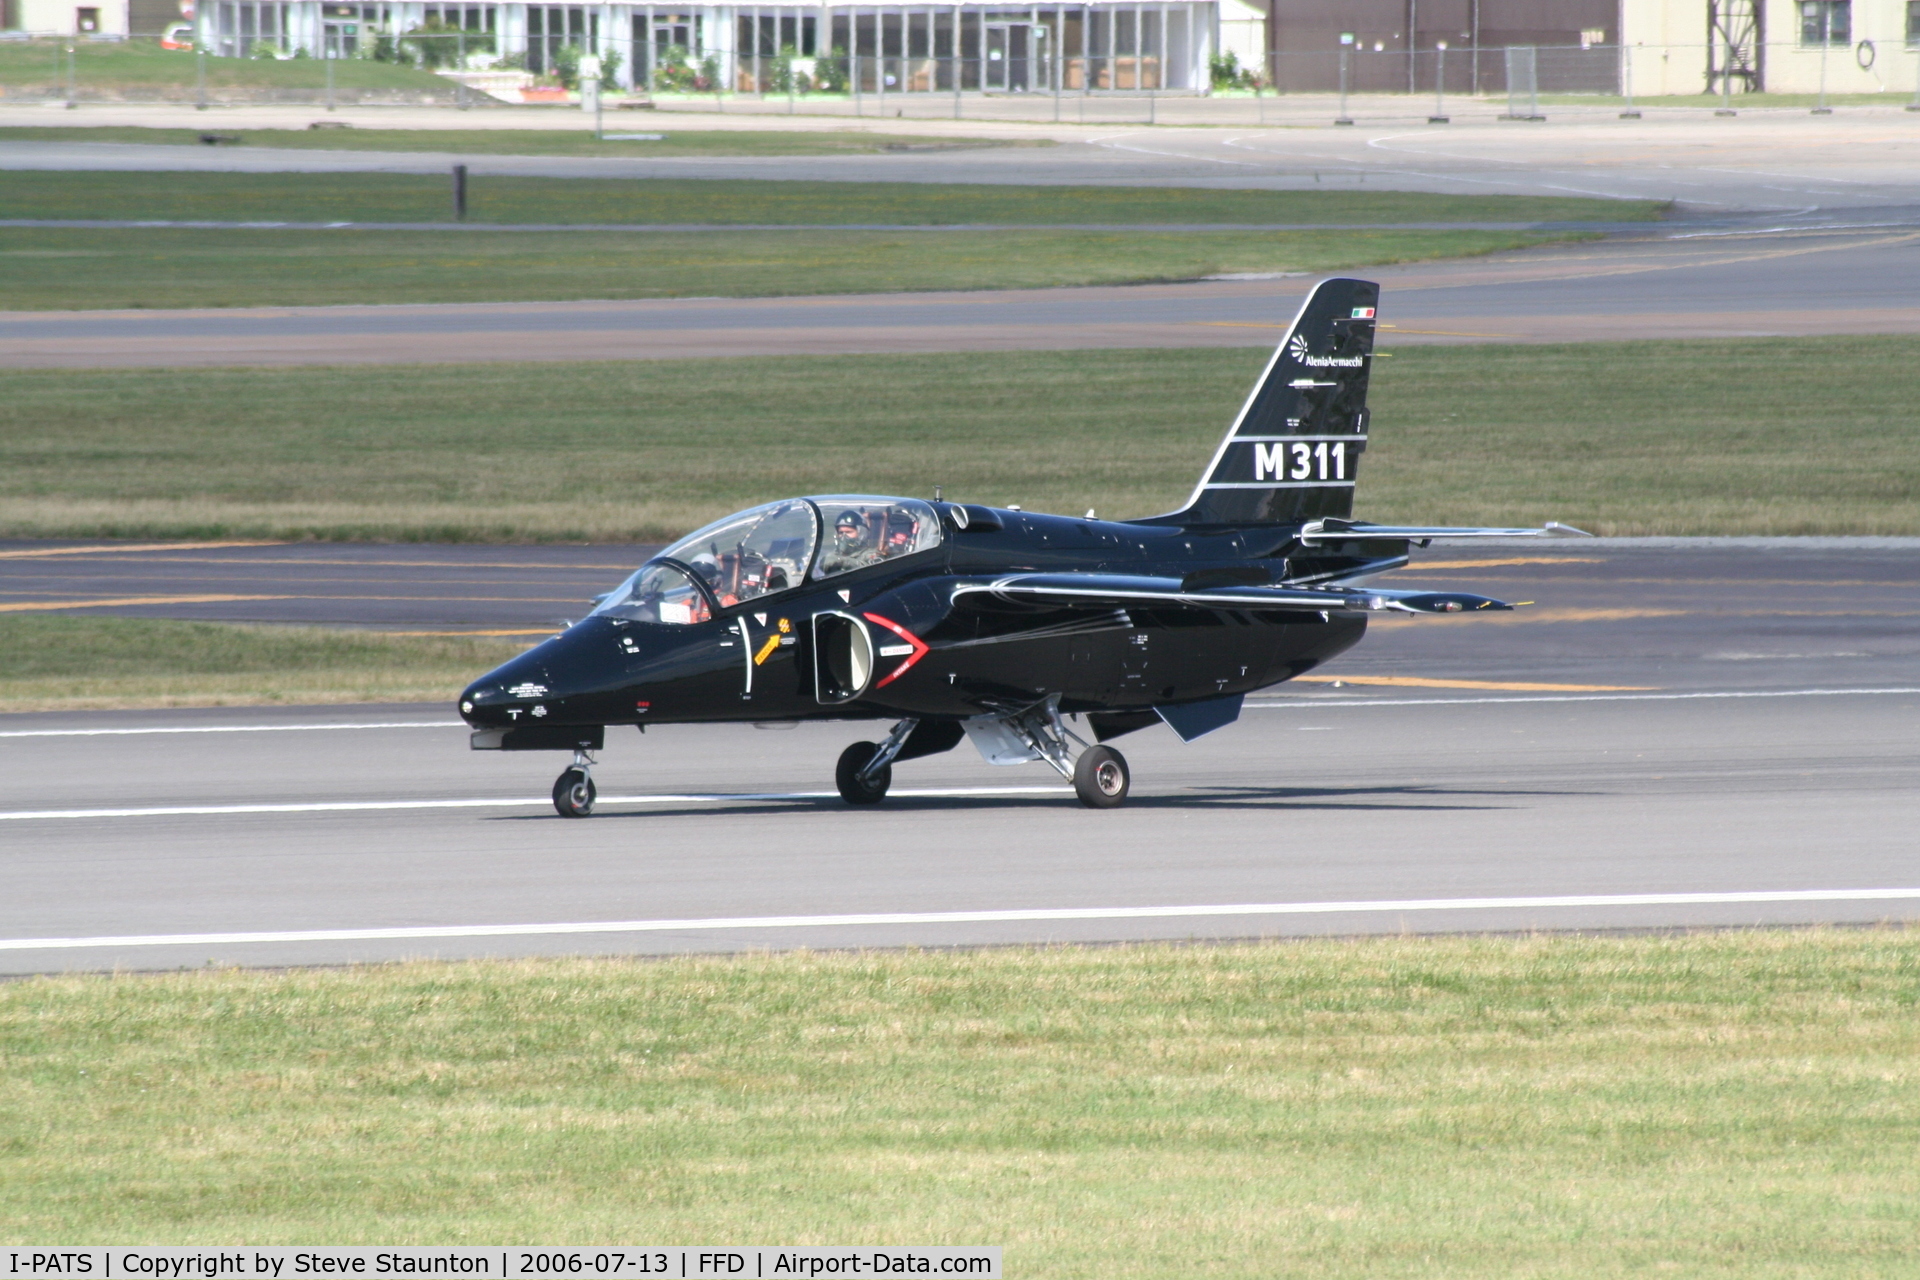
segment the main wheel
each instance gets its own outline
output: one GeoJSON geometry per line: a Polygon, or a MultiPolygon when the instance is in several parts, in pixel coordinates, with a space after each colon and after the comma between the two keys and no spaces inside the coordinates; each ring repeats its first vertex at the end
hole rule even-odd
{"type": "Polygon", "coordinates": [[[1094,746],[1084,751],[1076,762],[1074,772],[1074,786],[1080,802],[1090,808],[1111,808],[1120,806],[1128,796],[1130,785],[1130,774],[1124,757],[1117,751],[1104,746],[1094,746]]]}
{"type": "Polygon", "coordinates": [[[554,805],[560,816],[570,818],[583,818],[590,815],[596,798],[596,788],[587,772],[577,767],[570,767],[561,774],[554,784],[552,795],[554,805]]]}
{"type": "Polygon", "coordinates": [[[878,745],[870,742],[856,742],[845,749],[839,758],[836,768],[836,784],[840,794],[847,803],[854,805],[870,805],[879,803],[887,793],[891,779],[891,765],[885,766],[864,779],[858,776],[861,769],[872,760],[878,749],[878,745]]]}

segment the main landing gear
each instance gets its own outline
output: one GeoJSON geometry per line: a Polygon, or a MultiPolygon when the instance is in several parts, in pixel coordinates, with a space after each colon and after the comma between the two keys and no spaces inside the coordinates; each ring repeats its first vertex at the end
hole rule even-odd
{"type": "Polygon", "coordinates": [[[552,795],[554,805],[560,816],[568,818],[585,818],[591,814],[597,793],[589,771],[593,762],[584,749],[575,749],[572,765],[559,776],[554,785],[552,795]]]}
{"type": "Polygon", "coordinates": [[[1113,808],[1123,804],[1130,790],[1130,773],[1124,757],[1113,748],[1097,745],[1086,749],[1076,761],[1072,777],[1076,793],[1082,804],[1092,808],[1113,808]]]}
{"type": "MultiPolygon", "coordinates": [[[[1101,809],[1117,807],[1125,802],[1130,788],[1130,772],[1124,756],[1110,747],[1090,744],[1068,729],[1059,714],[1057,695],[1017,713],[990,719],[1005,745],[1004,751],[990,756],[994,763],[1011,764],[1040,759],[1073,784],[1078,798],[1087,807],[1101,809]],[[1076,743],[1080,750],[1076,758],[1073,747],[1076,743]]],[[[898,723],[883,743],[857,742],[847,747],[837,762],[835,774],[838,791],[847,804],[863,806],[877,804],[886,796],[891,780],[891,767],[920,721],[909,718],[898,723]]]]}
{"type": "Polygon", "coordinates": [[[1130,790],[1130,773],[1124,757],[1115,749],[1089,743],[1068,729],[1058,711],[1059,695],[1054,695],[1018,714],[1000,719],[1000,724],[1027,745],[1028,749],[1074,785],[1076,794],[1082,805],[1098,809],[1113,808],[1123,804],[1130,790]],[[1077,758],[1072,755],[1070,742],[1082,748],[1077,758]]]}

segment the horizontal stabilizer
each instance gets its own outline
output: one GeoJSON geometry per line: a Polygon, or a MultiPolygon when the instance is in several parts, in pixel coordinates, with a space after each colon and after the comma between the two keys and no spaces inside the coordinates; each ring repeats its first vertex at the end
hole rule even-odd
{"type": "Polygon", "coordinates": [[[1303,526],[1298,537],[1303,545],[1312,546],[1331,541],[1402,541],[1423,543],[1436,540],[1543,537],[1591,537],[1595,535],[1557,522],[1549,522],[1540,527],[1517,528],[1468,527],[1391,526],[1329,518],[1310,521],[1303,526]]]}
{"type": "Polygon", "coordinates": [[[1116,574],[1024,574],[982,583],[964,583],[954,588],[952,597],[956,606],[964,601],[1117,609],[1162,606],[1241,610],[1249,609],[1348,612],[1458,613],[1511,609],[1509,604],[1478,595],[1364,588],[1301,589],[1282,587],[1227,587],[1187,590],[1180,579],[1116,574]]]}

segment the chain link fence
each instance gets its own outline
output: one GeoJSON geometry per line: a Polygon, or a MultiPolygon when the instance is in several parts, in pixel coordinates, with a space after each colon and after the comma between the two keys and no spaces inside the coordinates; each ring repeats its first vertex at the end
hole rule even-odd
{"type": "Polygon", "coordinates": [[[747,29],[718,31],[713,23],[670,32],[686,42],[637,40],[592,29],[533,32],[509,41],[497,32],[426,24],[399,33],[343,23],[314,51],[282,31],[238,30],[163,40],[0,37],[0,102],[483,106],[531,103],[576,104],[597,85],[603,104],[899,116],[1111,122],[1203,118],[1194,101],[1209,98],[1208,117],[1264,121],[1304,98],[1338,95],[1343,119],[1348,98],[1369,99],[1369,116],[1444,115],[1477,105],[1484,115],[1533,120],[1571,103],[1646,105],[1719,97],[1726,106],[1775,102],[1782,95],[1920,105],[1920,35],[1883,45],[1845,31],[1841,40],[1750,45],[1636,45],[1443,47],[1409,50],[1358,47],[1272,54],[1266,69],[1220,81],[1202,43],[1146,43],[1089,53],[1067,41],[986,26],[963,35],[960,54],[872,52],[873,44],[823,44],[811,55],[747,29]]]}

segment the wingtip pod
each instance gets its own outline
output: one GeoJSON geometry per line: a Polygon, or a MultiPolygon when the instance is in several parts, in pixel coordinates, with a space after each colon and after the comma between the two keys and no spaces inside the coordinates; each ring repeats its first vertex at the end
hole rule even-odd
{"type": "Polygon", "coordinates": [[[1366,593],[1367,606],[1373,610],[1418,613],[1451,614],[1488,611],[1513,611],[1513,605],[1487,597],[1464,593],[1366,593]]]}

